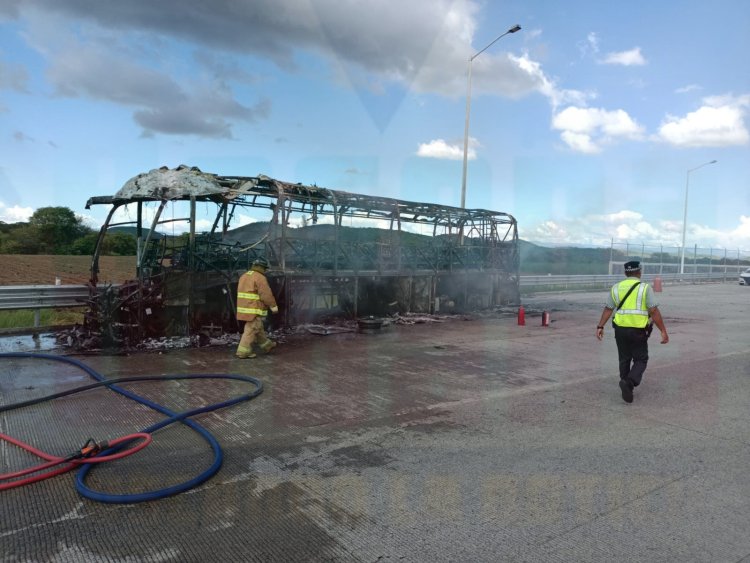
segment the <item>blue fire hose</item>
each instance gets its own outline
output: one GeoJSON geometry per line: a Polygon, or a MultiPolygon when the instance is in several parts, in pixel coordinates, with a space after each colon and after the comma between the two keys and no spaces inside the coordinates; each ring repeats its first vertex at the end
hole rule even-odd
{"type": "MultiPolygon", "coordinates": [[[[174,423],[180,422],[198,433],[210,446],[213,454],[213,461],[209,467],[198,475],[182,483],[156,490],[135,494],[112,494],[95,491],[88,487],[85,482],[86,476],[96,465],[91,463],[82,465],[76,476],[76,490],[85,498],[105,503],[135,503],[160,499],[180,493],[196,487],[217,473],[223,463],[223,452],[216,438],[207,430],[189,417],[228,407],[254,398],[263,392],[263,383],[254,377],[231,374],[194,374],[167,376],[128,377],[108,380],[89,366],[78,360],[64,356],[47,354],[14,352],[12,353],[0,353],[0,358],[29,358],[64,362],[75,366],[89,374],[97,383],[80,387],[52,395],[1,407],[0,412],[8,411],[94,388],[104,386],[130,399],[166,415],[165,419],[140,431],[149,434],[174,423]],[[254,385],[254,391],[221,402],[178,413],[124,389],[114,384],[120,382],[180,380],[183,379],[226,379],[242,381],[254,385]]],[[[128,445],[122,445],[103,451],[102,455],[113,454],[128,445]]]]}

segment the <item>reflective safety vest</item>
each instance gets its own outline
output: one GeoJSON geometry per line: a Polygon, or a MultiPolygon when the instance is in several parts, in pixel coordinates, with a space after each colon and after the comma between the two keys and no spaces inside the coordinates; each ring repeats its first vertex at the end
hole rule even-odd
{"type": "Polygon", "coordinates": [[[237,300],[237,318],[240,320],[251,320],[257,316],[266,316],[268,311],[261,297],[262,292],[270,293],[270,289],[264,276],[258,272],[254,271],[249,271],[245,275],[241,276],[238,287],[237,300]]]}
{"type": "MultiPolygon", "coordinates": [[[[645,328],[648,322],[649,316],[648,310],[646,306],[646,294],[649,288],[648,284],[641,282],[639,286],[630,293],[620,309],[615,311],[613,322],[618,326],[622,327],[645,328]]],[[[640,281],[637,277],[630,277],[614,285],[611,290],[612,297],[616,307],[622,298],[629,291],[632,286],[640,281]]]]}

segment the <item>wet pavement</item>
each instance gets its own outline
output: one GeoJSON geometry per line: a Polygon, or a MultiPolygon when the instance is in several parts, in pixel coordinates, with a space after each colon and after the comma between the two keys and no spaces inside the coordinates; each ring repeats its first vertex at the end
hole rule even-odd
{"type": "MultiPolygon", "coordinates": [[[[411,325],[389,325],[377,333],[291,334],[271,355],[238,361],[227,346],[122,355],[75,356],[108,378],[138,375],[238,373],[260,378],[266,390],[256,399],[195,418],[220,442],[225,457],[218,473],[197,488],[168,498],[135,504],[104,504],[79,496],[73,472],[0,494],[0,562],[257,561],[750,561],[750,320],[750,289],[734,284],[666,286],[659,297],[672,342],[663,346],[652,336],[648,370],[631,406],[622,401],[618,387],[616,348],[610,326],[602,343],[594,338],[605,292],[544,294],[525,298],[526,326],[507,315],[447,317],[411,325]],[[550,311],[550,326],[541,326],[541,311],[550,311]]],[[[75,450],[88,438],[108,439],[145,428],[164,416],[108,390],[100,389],[0,414],[0,431],[58,456],[75,450]]],[[[210,447],[186,426],[177,424],[154,433],[154,442],[140,453],[92,470],[85,481],[93,489],[114,494],[141,492],[187,480],[212,463],[210,447]]],[[[0,406],[89,383],[92,378],[74,366],[32,358],[0,359],[0,406]]],[[[233,381],[191,380],[133,384],[128,389],[179,412],[247,392],[247,386],[233,381]]],[[[4,443],[0,448],[0,472],[14,471],[37,462],[32,456],[4,443]]],[[[14,350],[51,352],[20,339],[14,350]]]]}
{"type": "Polygon", "coordinates": [[[19,352],[42,353],[50,353],[55,351],[58,346],[57,340],[54,334],[46,333],[37,333],[33,334],[16,334],[0,336],[0,353],[19,352]]]}

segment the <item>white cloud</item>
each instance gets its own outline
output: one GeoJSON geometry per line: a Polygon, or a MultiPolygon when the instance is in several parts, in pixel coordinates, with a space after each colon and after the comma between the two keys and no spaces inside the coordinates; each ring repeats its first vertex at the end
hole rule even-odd
{"type": "MultiPolygon", "coordinates": [[[[182,64],[175,64],[179,57],[169,40],[147,32],[149,27],[127,34],[116,26],[109,30],[98,27],[90,22],[75,24],[51,10],[42,13],[30,8],[27,14],[28,30],[24,37],[47,61],[46,77],[56,96],[101,100],[133,109],[133,120],[143,128],[144,136],[151,136],[155,133],[196,135],[209,138],[232,138],[232,124],[237,121],[255,122],[267,117],[270,111],[270,101],[262,99],[250,106],[239,102],[230,85],[214,66],[203,64],[200,68],[191,61],[182,64]],[[77,31],[69,32],[74,24],[77,31]]],[[[238,81],[247,81],[241,75],[238,81]]]]}
{"type": "MultiPolygon", "coordinates": [[[[663,220],[651,221],[638,212],[630,210],[622,210],[611,214],[595,214],[571,218],[563,217],[541,222],[535,225],[519,224],[519,235],[522,239],[543,244],[587,244],[593,246],[609,246],[612,242],[619,243],[628,242],[635,245],[652,246],[651,250],[663,247],[665,252],[676,252],[681,243],[682,221],[663,220]]],[[[696,245],[700,248],[718,248],[750,252],[750,216],[740,215],[737,226],[724,230],[713,229],[699,225],[688,223],[686,239],[688,246],[696,245]]]]}
{"type": "MultiPolygon", "coordinates": [[[[442,159],[451,160],[463,160],[463,144],[450,144],[442,139],[436,139],[419,145],[416,155],[421,157],[442,159]]],[[[477,140],[470,137],[467,157],[470,161],[476,159],[476,152],[475,147],[480,145],[477,140]]]]}
{"type": "MultiPolygon", "coordinates": [[[[729,230],[724,231],[697,224],[688,224],[686,237],[688,241],[699,241],[698,242],[699,247],[708,244],[707,240],[712,244],[718,247],[730,249],[750,250],[750,216],[741,215],[737,226],[729,230]]],[[[691,246],[689,242],[685,246],[691,246]]]]}
{"type": "Polygon", "coordinates": [[[622,210],[614,213],[604,214],[596,214],[587,216],[587,220],[589,219],[598,223],[602,223],[612,225],[624,222],[637,222],[642,220],[643,216],[641,213],[634,211],[626,210],[622,210]]]}
{"type": "Polygon", "coordinates": [[[592,139],[590,135],[583,133],[579,133],[571,131],[563,131],[561,134],[561,138],[569,147],[575,151],[587,154],[595,154],[601,152],[601,147],[596,144],[592,139]]]}
{"type": "Polygon", "coordinates": [[[750,248],[750,216],[741,215],[740,218],[740,224],[735,228],[727,233],[727,240],[725,243],[726,247],[745,245],[743,248],[750,248]]]}
{"type": "Polygon", "coordinates": [[[98,231],[103,221],[99,219],[88,213],[84,213],[82,214],[76,214],[81,220],[84,225],[90,228],[98,231]]]}
{"type": "Polygon", "coordinates": [[[536,39],[542,36],[543,31],[537,28],[535,29],[526,30],[525,35],[526,40],[531,40],[536,39]]]}
{"type": "MultiPolygon", "coordinates": [[[[566,104],[584,105],[597,96],[591,92],[560,88],[555,81],[544,72],[540,63],[531,59],[527,53],[517,56],[510,53],[495,55],[486,51],[472,63],[472,95],[497,94],[518,98],[533,92],[539,93],[548,99],[553,109],[566,104]]],[[[465,70],[456,70],[466,66],[467,54],[460,50],[462,60],[450,61],[442,57],[430,65],[426,65],[415,82],[415,87],[448,95],[465,95],[466,83],[465,70]]],[[[425,145],[421,145],[417,154],[421,156],[433,156],[433,151],[441,155],[436,158],[462,158],[462,149],[458,156],[455,152],[456,148],[439,139],[425,145]]],[[[469,158],[475,158],[474,151],[470,149],[469,158]]],[[[585,143],[581,139],[580,147],[585,143]]]]}
{"type": "Polygon", "coordinates": [[[123,56],[119,51],[128,51],[123,45],[105,45],[94,40],[74,44],[71,39],[67,46],[50,56],[50,66],[47,75],[59,95],[67,97],[86,96],[135,108],[133,118],[145,131],[172,134],[193,134],[201,136],[232,138],[230,119],[238,119],[252,122],[267,116],[270,109],[269,101],[260,101],[253,107],[244,106],[234,99],[232,91],[226,84],[209,80],[208,84],[199,81],[185,80],[170,76],[166,71],[149,69],[132,57],[123,56]]]}
{"type": "Polygon", "coordinates": [[[234,219],[231,228],[237,228],[243,226],[263,220],[270,220],[270,216],[264,219],[260,219],[256,217],[248,215],[244,213],[239,213],[234,219]]]}
{"type": "Polygon", "coordinates": [[[623,240],[642,241],[657,241],[666,236],[662,228],[651,225],[644,217],[641,213],[629,210],[620,210],[622,211],[608,214],[592,215],[584,217],[584,224],[590,224],[593,231],[606,233],[612,238],[623,240]]]}
{"type": "Polygon", "coordinates": [[[699,90],[703,87],[700,86],[695,84],[691,84],[686,86],[675,89],[675,93],[680,94],[688,93],[692,91],[699,90]]]}
{"type": "Polygon", "coordinates": [[[519,226],[521,238],[535,242],[546,244],[590,244],[596,246],[609,245],[613,239],[620,239],[622,235],[631,235],[625,238],[639,241],[643,240],[638,234],[638,228],[643,229],[645,221],[640,213],[632,211],[624,210],[616,213],[593,215],[569,218],[561,217],[543,222],[537,225],[532,225],[529,231],[519,226]]]}
{"type": "Polygon", "coordinates": [[[562,131],[561,138],[573,150],[589,154],[601,151],[603,146],[619,139],[640,139],[643,135],[644,128],[634,120],[622,109],[610,111],[598,108],[585,108],[570,106],[553,116],[552,128],[562,131]]]}
{"type": "MultiPolygon", "coordinates": [[[[467,59],[484,45],[472,45],[482,2],[474,0],[414,0],[398,3],[388,1],[344,2],[321,0],[314,2],[285,2],[282,15],[277,0],[257,0],[237,5],[226,1],[209,3],[192,0],[132,0],[123,6],[105,2],[60,2],[56,0],[26,0],[22,6],[23,17],[35,20],[42,29],[34,38],[38,45],[49,45],[55,32],[64,38],[97,36],[101,39],[76,50],[84,59],[101,50],[105,60],[113,59],[118,66],[119,53],[149,49],[148,43],[159,44],[150,55],[153,60],[170,60],[170,41],[191,42],[204,53],[199,62],[222,78],[237,81],[236,66],[231,57],[259,56],[270,59],[289,72],[297,72],[296,52],[313,52],[328,62],[333,73],[343,70],[350,84],[366,89],[381,88],[387,83],[397,83],[417,93],[429,92],[456,97],[465,94],[467,59]],[[365,71],[365,83],[359,76],[365,71]]],[[[524,31],[519,34],[511,34],[476,59],[473,64],[473,87],[475,92],[517,97],[539,91],[549,96],[549,80],[539,69],[520,64],[528,55],[518,58],[507,53],[520,47],[524,40],[538,35],[538,30],[524,31]]],[[[89,87],[118,76],[118,72],[95,67],[89,76],[89,87]]],[[[162,80],[173,80],[165,69],[150,69],[163,75],[162,80]]],[[[55,48],[45,50],[51,61],[58,59],[55,48]]],[[[255,77],[245,74],[242,80],[251,82],[255,77]]]]}
{"type": "Polygon", "coordinates": [[[750,102],[750,94],[738,97],[728,96],[709,97],[703,100],[704,105],[695,111],[688,113],[685,117],[667,116],[660,126],[659,131],[655,138],[673,145],[681,147],[713,147],[739,145],[744,145],[750,143],[750,135],[745,120],[750,102]]]}
{"type": "Polygon", "coordinates": [[[0,221],[7,223],[27,222],[34,212],[34,209],[30,207],[23,207],[16,205],[9,207],[1,201],[0,204],[0,221]]]}
{"type": "Polygon", "coordinates": [[[599,42],[598,35],[594,32],[590,32],[587,36],[587,41],[588,43],[591,47],[594,52],[598,52],[599,50],[599,42]]]}
{"type": "Polygon", "coordinates": [[[582,59],[587,57],[590,53],[595,54],[599,52],[599,39],[597,33],[593,32],[588,33],[585,41],[579,41],[577,45],[582,59]]]}
{"type": "Polygon", "coordinates": [[[537,225],[526,231],[523,226],[519,227],[519,237],[531,241],[544,243],[549,242],[564,242],[570,239],[570,234],[565,225],[561,224],[558,221],[548,220],[537,225]]]}
{"type": "Polygon", "coordinates": [[[650,241],[658,240],[661,237],[659,231],[648,223],[644,221],[640,221],[634,224],[620,224],[615,229],[615,238],[623,240],[650,241]]]}
{"type": "Polygon", "coordinates": [[[297,72],[296,52],[313,52],[326,59],[336,68],[354,66],[376,74],[385,80],[411,84],[422,70],[427,70],[425,77],[440,74],[441,84],[457,76],[464,76],[466,61],[471,53],[471,40],[475,31],[479,3],[475,1],[433,0],[412,0],[403,4],[386,1],[344,2],[325,0],[313,2],[285,2],[280,9],[278,0],[256,0],[238,3],[225,0],[209,3],[198,0],[131,0],[123,6],[107,2],[60,2],[56,0],[24,0],[22,16],[48,20],[53,18],[64,19],[66,32],[73,25],[78,34],[95,28],[104,36],[122,41],[131,35],[193,43],[201,50],[208,50],[207,60],[221,60],[223,68],[233,68],[233,63],[227,60],[227,55],[258,56],[274,61],[278,66],[291,72],[297,72]]]}
{"type": "Polygon", "coordinates": [[[600,62],[603,64],[616,64],[626,66],[640,66],[645,65],[647,61],[642,55],[640,47],[636,47],[630,50],[619,52],[612,52],[607,54],[600,62]]]}
{"type": "Polygon", "coordinates": [[[558,88],[557,84],[543,72],[540,63],[532,60],[526,55],[518,57],[509,54],[508,57],[517,65],[519,69],[525,73],[534,86],[534,90],[540,93],[549,99],[553,109],[564,104],[585,104],[587,101],[596,97],[594,93],[575,90],[562,89],[558,88]]]}
{"type": "MultiPolygon", "coordinates": [[[[500,95],[512,98],[519,98],[539,91],[542,83],[538,71],[532,71],[521,62],[528,56],[517,57],[503,50],[498,44],[492,50],[484,52],[472,62],[472,96],[489,95],[500,95]]],[[[467,61],[472,54],[471,44],[469,40],[464,44],[452,45],[441,52],[435,47],[416,71],[413,82],[409,85],[416,93],[435,93],[451,97],[465,96],[467,86],[467,61]]]]}
{"type": "MultiPolygon", "coordinates": [[[[137,219],[136,204],[131,205],[126,205],[118,207],[113,216],[111,222],[121,223],[130,222],[134,223],[137,219]]],[[[142,210],[142,220],[144,226],[150,225],[156,215],[157,205],[149,202],[143,205],[142,210]]]]}
{"type": "MultiPolygon", "coordinates": [[[[399,104],[384,109],[371,100],[373,91],[394,84],[415,94],[428,93],[460,98],[466,94],[467,59],[484,45],[472,45],[482,4],[475,0],[415,0],[405,3],[381,1],[340,3],[333,0],[286,3],[281,17],[277,0],[259,0],[230,7],[228,2],[207,3],[196,0],[132,0],[126,4],[26,0],[19,5],[19,14],[28,24],[27,40],[47,58],[48,80],[59,95],[97,99],[131,108],[145,138],[158,133],[177,135],[191,134],[209,138],[230,138],[236,121],[256,122],[269,116],[270,101],[245,104],[235,83],[241,82],[244,90],[252,90],[259,77],[242,69],[249,56],[270,59],[286,72],[298,73],[297,53],[311,53],[321,59],[346,88],[354,87],[382,129],[399,104]],[[185,44],[194,49],[199,64],[186,68],[175,65],[185,44]]],[[[527,53],[517,56],[511,53],[537,34],[538,29],[509,35],[472,62],[472,94],[518,98],[538,92],[550,100],[553,110],[566,104],[585,105],[595,94],[562,88],[527,53]]],[[[596,33],[588,36],[589,48],[598,48],[596,33]]]]}
{"type": "MultiPolygon", "coordinates": [[[[190,215],[189,204],[184,201],[175,201],[169,203],[164,209],[159,219],[161,224],[157,226],[157,231],[175,236],[190,231],[190,225],[187,219],[190,215]]],[[[213,207],[198,206],[195,227],[197,232],[209,232],[214,223],[215,216],[213,207]]],[[[118,207],[112,219],[111,223],[131,223],[133,227],[137,218],[137,207],[134,203],[118,207]]],[[[142,220],[145,234],[152,224],[159,206],[159,202],[146,202],[142,208],[142,220]]],[[[239,211],[233,217],[230,228],[233,229],[262,220],[265,221],[270,219],[270,215],[262,219],[247,214],[239,211]]],[[[90,217],[86,217],[96,224],[95,228],[99,228],[102,222],[90,217]]],[[[268,212],[260,211],[264,215],[268,215],[268,212]]]]}

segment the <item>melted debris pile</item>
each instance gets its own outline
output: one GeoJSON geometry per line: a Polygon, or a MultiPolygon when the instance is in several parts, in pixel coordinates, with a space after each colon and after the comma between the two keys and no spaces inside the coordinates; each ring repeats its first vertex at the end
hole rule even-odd
{"type": "MultiPolygon", "coordinates": [[[[57,345],[77,351],[94,352],[116,349],[120,352],[137,351],[156,351],[214,346],[225,347],[236,346],[240,339],[241,333],[225,333],[219,326],[207,325],[203,327],[200,333],[188,336],[146,338],[131,345],[124,341],[118,342],[113,346],[105,346],[101,334],[86,330],[79,324],[70,329],[55,334],[57,345]]],[[[454,314],[396,313],[388,317],[368,318],[380,322],[382,328],[392,325],[410,325],[472,320],[479,317],[497,316],[504,317],[517,315],[517,307],[502,307],[491,311],[475,312],[470,315],[462,314],[454,314]]],[[[268,331],[268,337],[279,343],[287,343],[287,335],[298,335],[309,334],[322,336],[361,332],[360,320],[331,319],[319,324],[303,324],[288,328],[268,331]]],[[[533,312],[527,309],[527,314],[533,312]]]]}
{"type": "MultiPolygon", "coordinates": [[[[185,336],[146,338],[131,345],[126,342],[121,342],[113,346],[105,346],[101,335],[87,331],[77,324],[74,328],[56,333],[55,338],[58,345],[79,352],[98,352],[115,350],[126,353],[132,351],[161,351],[212,346],[236,346],[240,339],[240,333],[220,333],[216,331],[205,331],[189,336],[185,336]]],[[[268,331],[268,336],[277,342],[282,343],[286,341],[284,330],[268,331]]]]}

